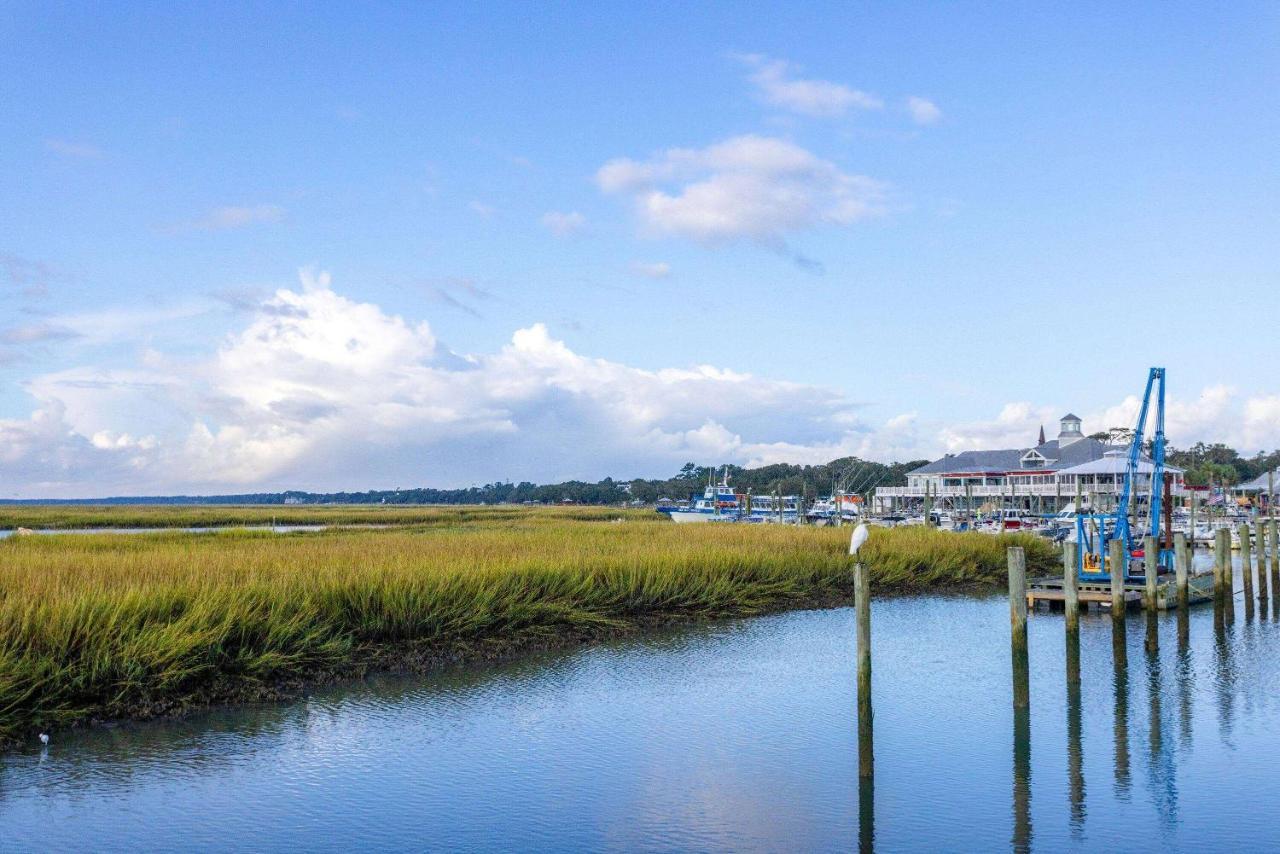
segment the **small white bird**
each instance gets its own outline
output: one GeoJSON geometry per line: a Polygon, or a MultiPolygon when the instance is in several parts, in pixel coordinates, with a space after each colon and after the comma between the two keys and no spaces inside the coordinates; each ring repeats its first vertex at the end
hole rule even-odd
{"type": "Polygon", "coordinates": [[[43,745],[48,745],[50,739],[48,733],[39,733],[39,739],[43,745]]]}
{"type": "Polygon", "coordinates": [[[869,531],[865,523],[860,523],[852,533],[850,542],[849,553],[852,556],[856,556],[861,547],[867,540],[869,536],[869,531]]]}

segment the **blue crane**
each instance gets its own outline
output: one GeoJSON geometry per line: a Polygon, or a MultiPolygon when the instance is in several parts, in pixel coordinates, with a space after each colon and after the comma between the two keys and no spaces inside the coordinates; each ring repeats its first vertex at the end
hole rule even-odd
{"type": "MultiPolygon", "coordinates": [[[[1122,539],[1127,562],[1136,550],[1137,544],[1129,516],[1142,459],[1142,452],[1153,395],[1155,391],[1155,429],[1152,441],[1152,470],[1147,505],[1149,512],[1149,535],[1160,539],[1160,510],[1163,500],[1166,443],[1164,430],[1165,420],[1165,368],[1153,367],[1149,373],[1136,426],[1128,451],[1123,483],[1115,509],[1110,513],[1082,515],[1077,507],[1077,541],[1080,545],[1078,570],[1080,579],[1091,581],[1109,581],[1112,568],[1107,566],[1106,540],[1122,539]]],[[[1171,568],[1173,551],[1158,547],[1159,555],[1143,557],[1144,566],[1171,568]]],[[[1119,569],[1127,576],[1127,566],[1119,569]]]]}

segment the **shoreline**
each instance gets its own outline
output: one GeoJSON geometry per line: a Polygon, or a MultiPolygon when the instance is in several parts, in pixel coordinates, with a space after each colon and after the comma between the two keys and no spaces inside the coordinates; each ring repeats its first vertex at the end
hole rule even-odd
{"type": "MultiPolygon", "coordinates": [[[[854,605],[851,585],[849,591],[832,591],[778,601],[757,609],[723,611],[712,615],[677,612],[640,614],[625,622],[587,627],[534,627],[515,634],[441,643],[417,641],[373,645],[357,652],[352,658],[334,665],[311,669],[266,683],[221,674],[193,691],[162,698],[142,699],[110,716],[89,716],[52,732],[63,732],[182,719],[210,711],[244,706],[295,703],[316,689],[355,684],[367,678],[384,675],[428,677],[448,669],[495,666],[542,653],[585,649],[595,644],[672,629],[806,610],[837,609],[854,605]]],[[[998,593],[1000,587],[994,582],[973,582],[923,590],[886,590],[877,598],[998,593]]],[[[29,739],[0,737],[0,755],[21,748],[29,739]]]]}

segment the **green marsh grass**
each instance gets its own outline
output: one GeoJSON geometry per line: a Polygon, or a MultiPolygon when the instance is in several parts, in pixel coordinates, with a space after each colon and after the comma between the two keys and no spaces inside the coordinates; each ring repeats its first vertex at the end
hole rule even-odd
{"type": "MultiPolygon", "coordinates": [[[[507,647],[627,631],[654,621],[740,615],[799,605],[848,602],[852,576],[847,550],[849,530],[755,525],[678,525],[639,516],[619,521],[576,520],[555,513],[527,512],[512,516],[479,515],[447,525],[275,535],[265,532],[41,535],[0,540],[0,738],[14,739],[88,720],[166,713],[213,700],[252,699],[313,678],[355,673],[384,652],[411,648],[449,655],[483,655],[487,644],[507,647]]],[[[863,553],[877,593],[919,591],[996,583],[1004,578],[1006,545],[1024,544],[1032,570],[1051,568],[1053,548],[1037,538],[944,533],[919,529],[875,530],[863,553]]]]}

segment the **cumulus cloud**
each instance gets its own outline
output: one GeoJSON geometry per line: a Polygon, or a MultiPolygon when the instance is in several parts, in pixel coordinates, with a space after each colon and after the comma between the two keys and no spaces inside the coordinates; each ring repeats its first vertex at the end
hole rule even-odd
{"type": "Polygon", "coordinates": [[[662,279],[669,278],[672,272],[670,264],[666,262],[645,262],[637,261],[632,263],[632,270],[638,275],[653,279],[662,279]]]}
{"type": "MultiPolygon", "coordinates": [[[[873,425],[845,395],[830,388],[773,380],[707,364],[649,370],[576,352],[539,323],[515,331],[506,344],[488,353],[458,353],[441,343],[428,323],[408,319],[338,294],[327,275],[307,272],[298,287],[282,289],[236,314],[240,325],[213,350],[177,358],[149,352],[133,368],[75,367],[33,377],[22,384],[37,404],[28,418],[0,419],[0,478],[11,495],[48,496],[389,487],[412,484],[451,486],[501,479],[537,481],[668,474],[688,460],[756,465],[774,462],[817,463],[848,455],[884,460],[906,460],[974,447],[1025,447],[1043,423],[1053,435],[1063,407],[1011,402],[990,420],[944,425],[910,411],[873,425]]],[[[1200,439],[1226,441],[1246,452],[1280,445],[1280,395],[1243,396],[1227,386],[1213,386],[1193,399],[1170,398],[1169,439],[1182,447],[1200,439]]],[[[1111,407],[1082,412],[1088,432],[1132,423],[1138,401],[1128,398],[1111,407]]]]}
{"type": "Polygon", "coordinates": [[[799,69],[794,64],[757,54],[748,54],[737,57],[752,70],[748,79],[755,85],[758,96],[765,103],[808,116],[821,117],[843,116],[849,109],[879,109],[883,107],[882,100],[871,94],[834,82],[818,79],[804,79],[796,76],[799,69]]]}
{"type": "Polygon", "coordinates": [[[586,226],[586,218],[577,211],[565,212],[549,211],[542,216],[540,221],[554,236],[562,238],[572,236],[584,230],[586,226]]]}
{"type": "MultiPolygon", "coordinates": [[[[1185,448],[1199,442],[1223,442],[1246,454],[1280,447],[1280,396],[1268,394],[1245,396],[1231,386],[1220,384],[1206,387],[1191,399],[1170,395],[1166,405],[1166,437],[1173,446],[1185,448]]],[[[1040,427],[1045,426],[1047,439],[1056,437],[1060,418],[1069,408],[1062,405],[1038,405],[1027,402],[1013,402],[1005,405],[995,418],[941,427],[936,435],[943,449],[952,452],[977,448],[1021,448],[1033,443],[1040,427]]],[[[1095,408],[1070,408],[1082,417],[1084,433],[1089,434],[1116,428],[1131,428],[1136,425],[1141,403],[1139,396],[1131,395],[1112,405],[1095,408]]],[[[1148,438],[1153,434],[1154,421],[1147,426],[1148,438]]]]}
{"type": "Polygon", "coordinates": [[[248,312],[243,326],[206,357],[179,361],[157,357],[135,369],[77,368],[39,376],[23,384],[39,405],[30,419],[0,420],[0,435],[9,439],[0,477],[29,494],[61,495],[112,492],[220,491],[298,486],[327,489],[412,483],[451,485],[500,478],[543,480],[623,474],[664,474],[691,460],[744,462],[779,452],[778,442],[836,447],[867,431],[844,396],[830,389],[771,380],[708,365],[647,370],[576,353],[540,323],[517,330],[497,352],[461,355],[440,344],[428,323],[408,320],[337,294],[324,274],[305,274],[301,288],[280,290],[248,312]]]}
{"type": "Polygon", "coordinates": [[[928,99],[916,96],[909,96],[906,102],[908,112],[915,123],[922,126],[935,124],[942,118],[942,112],[936,104],[928,99]]]}
{"type": "Polygon", "coordinates": [[[226,231],[257,224],[275,223],[281,221],[285,214],[285,208],[274,204],[261,204],[244,206],[222,206],[213,209],[203,216],[187,222],[174,224],[163,230],[171,232],[194,231],[226,231]]]}
{"type": "Polygon", "coordinates": [[[599,168],[595,179],[602,192],[631,197],[642,225],[653,234],[682,236],[706,245],[717,245],[741,239],[779,247],[787,234],[825,224],[843,226],[882,213],[884,184],[867,177],[849,174],[790,141],[747,134],[700,149],[670,149],[644,161],[618,157],[599,168]]]}

